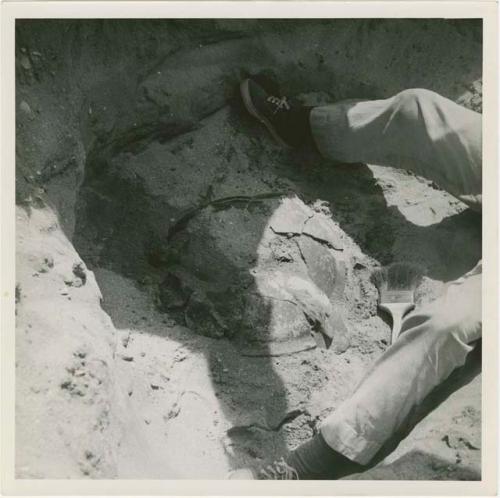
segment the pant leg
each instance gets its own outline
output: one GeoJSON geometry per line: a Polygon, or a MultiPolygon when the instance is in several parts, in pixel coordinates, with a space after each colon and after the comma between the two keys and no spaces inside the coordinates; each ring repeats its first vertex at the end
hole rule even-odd
{"type": "Polygon", "coordinates": [[[444,296],[406,318],[403,325],[403,333],[398,339],[373,365],[350,398],[343,403],[335,412],[324,420],[320,430],[328,445],[348,458],[363,465],[368,464],[385,442],[390,438],[406,419],[413,407],[421,403],[424,398],[456,369],[464,364],[467,355],[472,349],[471,342],[480,338],[482,331],[481,304],[481,269],[480,264],[474,271],[450,285],[444,296]]]}
{"type": "Polygon", "coordinates": [[[309,116],[314,139],[319,150],[325,157],[344,162],[361,162],[407,169],[433,181],[477,210],[481,210],[482,176],[482,122],[481,115],[465,108],[431,91],[420,89],[411,89],[402,92],[388,99],[369,101],[351,100],[314,108],[309,116]]]}

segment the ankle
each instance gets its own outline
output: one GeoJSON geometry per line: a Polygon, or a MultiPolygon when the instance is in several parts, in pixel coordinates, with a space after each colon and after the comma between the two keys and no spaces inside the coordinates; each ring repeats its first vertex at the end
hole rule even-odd
{"type": "Polygon", "coordinates": [[[297,471],[300,480],[337,479],[344,476],[361,470],[362,466],[351,460],[334,450],[327,444],[322,435],[319,433],[311,439],[301,445],[289,454],[286,459],[287,463],[297,471]]]}

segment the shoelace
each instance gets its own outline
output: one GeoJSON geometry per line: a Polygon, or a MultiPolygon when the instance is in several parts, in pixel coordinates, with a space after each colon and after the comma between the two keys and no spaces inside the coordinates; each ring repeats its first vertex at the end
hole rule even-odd
{"type": "Polygon", "coordinates": [[[263,479],[272,480],[299,480],[298,471],[297,473],[296,469],[287,464],[283,457],[280,460],[276,461],[264,468],[260,469],[260,474],[263,479]]]}
{"type": "Polygon", "coordinates": [[[267,101],[275,106],[275,108],[273,112],[275,114],[279,111],[283,109],[290,110],[290,104],[289,104],[286,96],[281,97],[281,98],[274,96],[269,96],[268,98],[267,96],[267,101]]]}

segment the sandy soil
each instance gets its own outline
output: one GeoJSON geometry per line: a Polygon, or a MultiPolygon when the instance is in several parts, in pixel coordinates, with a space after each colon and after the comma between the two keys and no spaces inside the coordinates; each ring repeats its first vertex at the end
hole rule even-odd
{"type": "MultiPolygon", "coordinates": [[[[178,21],[166,29],[153,22],[129,26],[123,23],[65,21],[56,27],[42,21],[19,27],[17,48],[17,191],[16,470],[20,478],[222,478],[234,467],[271,460],[310,438],[321,420],[347,397],[371,363],[387,348],[391,330],[387,318],[377,313],[377,292],[369,278],[374,268],[399,259],[424,264],[428,273],[417,293],[417,307],[437,297],[447,283],[470,270],[481,256],[481,218],[425,179],[380,166],[330,164],[311,154],[294,154],[277,148],[262,128],[243,111],[237,97],[238,81],[251,73],[300,94],[306,102],[327,102],[340,97],[385,97],[410,85],[431,88],[475,110],[481,107],[481,47],[477,26],[450,22],[337,22],[335,30],[323,23],[299,26],[219,21],[195,28],[178,21]],[[333,326],[336,338],[331,349],[319,349],[310,334],[310,313],[321,326],[333,326]],[[414,32],[411,62],[399,41],[414,32]]],[[[465,366],[427,400],[378,457],[379,465],[352,479],[480,479],[480,352],[478,348],[465,366]]]]}

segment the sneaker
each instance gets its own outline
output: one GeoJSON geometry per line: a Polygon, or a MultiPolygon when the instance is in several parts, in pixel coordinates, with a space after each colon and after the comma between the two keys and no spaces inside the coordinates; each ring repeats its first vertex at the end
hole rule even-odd
{"type": "Polygon", "coordinates": [[[241,82],[240,88],[243,101],[248,112],[266,126],[270,133],[280,145],[291,148],[292,144],[286,138],[286,131],[287,115],[291,115],[292,104],[286,96],[280,97],[268,94],[258,83],[251,79],[247,79],[241,82]]]}
{"type": "Polygon", "coordinates": [[[275,461],[269,465],[255,469],[247,468],[239,469],[230,473],[227,479],[236,480],[299,480],[298,471],[291,466],[282,458],[279,460],[275,461]]]}

